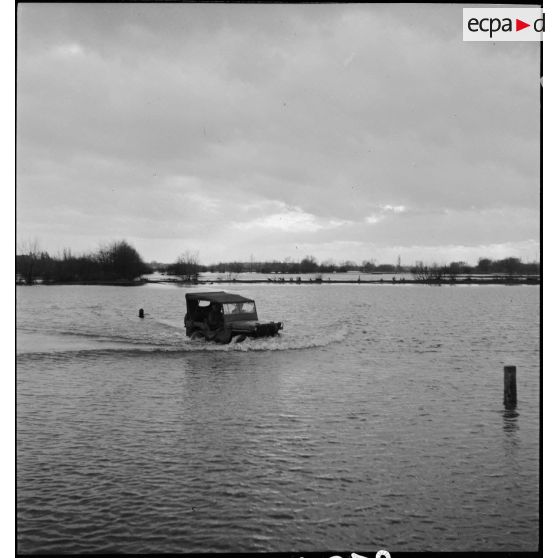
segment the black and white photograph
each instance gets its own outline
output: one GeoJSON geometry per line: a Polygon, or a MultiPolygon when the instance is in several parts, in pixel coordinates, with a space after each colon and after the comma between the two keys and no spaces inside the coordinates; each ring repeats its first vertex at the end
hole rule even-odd
{"type": "Polygon", "coordinates": [[[541,549],[541,331],[542,61],[545,18],[540,4],[121,2],[18,2],[15,7],[15,236],[15,546],[17,554],[212,554],[279,553],[377,557],[417,552],[495,552],[538,553],[541,549]]]}

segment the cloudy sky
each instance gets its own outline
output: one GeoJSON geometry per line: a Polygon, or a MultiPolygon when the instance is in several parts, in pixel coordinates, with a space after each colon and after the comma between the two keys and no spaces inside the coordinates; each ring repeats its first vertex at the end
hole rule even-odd
{"type": "Polygon", "coordinates": [[[474,43],[462,41],[462,6],[408,5],[20,4],[18,8],[17,203],[18,242],[36,241],[53,255],[67,247],[78,253],[92,251],[109,241],[127,238],[147,261],[173,262],[184,250],[199,251],[201,263],[233,260],[300,259],[310,253],[320,260],[375,260],[380,263],[438,262],[517,256],[531,262],[539,253],[539,43],[474,43]]]}

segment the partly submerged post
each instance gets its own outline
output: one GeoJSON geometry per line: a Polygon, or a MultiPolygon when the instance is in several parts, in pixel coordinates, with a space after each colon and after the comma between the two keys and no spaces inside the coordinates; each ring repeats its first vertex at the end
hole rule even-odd
{"type": "Polygon", "coordinates": [[[140,308],[139,311],[139,318],[144,318],[144,312],[143,308],[140,308]]]}
{"type": "Polygon", "coordinates": [[[516,366],[504,366],[504,405],[506,409],[512,409],[516,407],[517,403],[516,371],[516,366]]]}

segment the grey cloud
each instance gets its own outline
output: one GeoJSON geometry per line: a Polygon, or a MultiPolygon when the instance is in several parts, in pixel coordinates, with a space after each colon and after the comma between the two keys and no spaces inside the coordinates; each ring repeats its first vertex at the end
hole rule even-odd
{"type": "Polygon", "coordinates": [[[162,4],[20,4],[18,67],[18,220],[22,234],[32,230],[57,244],[71,241],[77,213],[93,238],[102,231],[135,238],[155,251],[154,238],[174,239],[146,257],[172,260],[171,245],[202,238],[210,255],[222,250],[214,247],[228,231],[233,258],[240,243],[250,243],[249,223],[266,223],[279,213],[275,203],[298,209],[313,223],[341,222],[344,226],[266,232],[270,252],[290,249],[297,237],[313,246],[335,241],[366,243],[370,225],[366,220],[379,206],[406,206],[408,213],[383,219],[374,226],[383,244],[443,243],[490,245],[509,241],[525,242],[538,236],[538,44],[466,43],[461,42],[461,8],[457,6],[162,4]],[[64,235],[53,223],[66,222],[64,235]],[[261,213],[245,210],[252,201],[261,213]]]}

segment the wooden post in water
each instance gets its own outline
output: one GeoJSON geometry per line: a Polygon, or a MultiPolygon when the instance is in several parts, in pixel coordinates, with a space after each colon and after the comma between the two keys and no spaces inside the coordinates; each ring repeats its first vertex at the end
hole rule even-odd
{"type": "Polygon", "coordinates": [[[504,366],[504,405],[506,409],[514,409],[517,404],[516,370],[516,366],[504,366]]]}
{"type": "Polygon", "coordinates": [[[139,311],[139,318],[144,318],[144,312],[143,308],[140,308],[139,311]]]}

